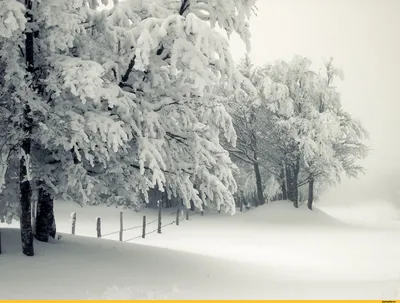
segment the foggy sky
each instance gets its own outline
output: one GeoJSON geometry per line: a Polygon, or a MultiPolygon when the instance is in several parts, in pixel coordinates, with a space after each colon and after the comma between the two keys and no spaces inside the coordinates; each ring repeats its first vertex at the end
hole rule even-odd
{"type": "MultiPolygon", "coordinates": [[[[252,19],[250,23],[252,49],[250,56],[254,63],[260,64],[278,59],[291,59],[295,53],[319,62],[323,58],[334,57],[334,64],[343,69],[345,78],[339,85],[343,107],[355,117],[359,119],[370,134],[370,139],[367,143],[371,146],[372,150],[368,158],[363,162],[368,171],[367,180],[380,174],[392,174],[400,170],[400,162],[397,156],[400,152],[400,115],[400,98],[397,92],[400,87],[400,65],[399,61],[400,49],[400,0],[258,0],[258,16],[252,19]]],[[[231,49],[236,60],[240,59],[245,51],[244,45],[237,36],[231,38],[231,49]]]]}

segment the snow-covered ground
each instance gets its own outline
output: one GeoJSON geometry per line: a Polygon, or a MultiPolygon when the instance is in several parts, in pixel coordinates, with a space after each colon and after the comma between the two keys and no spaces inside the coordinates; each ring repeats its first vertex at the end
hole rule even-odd
{"type": "MultiPolygon", "coordinates": [[[[62,233],[70,234],[70,212],[77,211],[76,236],[64,235],[61,240],[49,244],[35,243],[36,257],[30,258],[21,255],[18,231],[14,228],[2,228],[4,254],[0,256],[0,299],[48,299],[52,298],[71,299],[77,298],[135,299],[153,298],[172,299],[395,299],[400,299],[400,226],[397,220],[395,208],[371,212],[372,207],[335,207],[323,204],[312,212],[304,208],[296,209],[286,202],[280,201],[231,217],[225,214],[207,213],[203,216],[195,215],[188,221],[182,221],[180,226],[170,225],[164,228],[161,236],[156,233],[124,243],[88,238],[96,236],[95,218],[99,216],[102,220],[103,234],[119,230],[119,209],[103,207],[83,207],[62,203],[56,205],[57,228],[62,233]]],[[[143,212],[136,213],[124,210],[124,227],[140,226],[143,212]]],[[[172,208],[163,212],[163,225],[172,222],[175,218],[172,208]]],[[[140,228],[124,233],[124,239],[135,237],[142,232],[140,228]]],[[[156,219],[156,211],[145,210],[148,223],[156,219]]],[[[105,238],[111,240],[119,238],[116,233],[105,238]]],[[[151,223],[147,231],[154,230],[158,225],[151,223]]]]}

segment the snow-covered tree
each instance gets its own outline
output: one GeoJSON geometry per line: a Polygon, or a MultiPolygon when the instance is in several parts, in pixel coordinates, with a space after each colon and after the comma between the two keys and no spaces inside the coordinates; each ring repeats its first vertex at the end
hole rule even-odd
{"type": "MultiPolygon", "coordinates": [[[[54,234],[53,199],[60,196],[82,203],[102,203],[106,200],[125,205],[137,203],[135,193],[141,192],[146,196],[147,190],[156,186],[182,198],[187,206],[192,202],[200,209],[205,202],[219,206],[225,204],[233,213],[236,184],[232,174],[233,163],[219,141],[219,134],[234,145],[236,138],[231,119],[220,100],[214,93],[214,86],[222,85],[229,90],[238,90],[247,82],[236,69],[230,53],[228,41],[214,27],[222,28],[228,35],[236,31],[248,45],[249,40],[248,19],[255,0],[206,1],[194,0],[128,0],[115,4],[109,9],[100,10],[99,6],[108,2],[53,0],[32,1],[2,0],[0,11],[0,63],[2,73],[3,89],[1,110],[9,119],[22,122],[8,131],[22,148],[22,154],[10,153],[21,160],[20,183],[25,185],[20,198],[22,232],[24,245],[31,246],[30,215],[30,199],[32,187],[40,189],[35,237],[46,242],[49,234],[54,234]]],[[[15,172],[12,166],[1,166],[2,182],[6,189],[13,182],[3,182],[15,172]]],[[[3,157],[9,157],[5,148],[3,157]]]]}
{"type": "Polygon", "coordinates": [[[307,195],[301,187],[308,184],[308,205],[311,210],[314,197],[314,188],[321,190],[340,181],[341,172],[347,172],[349,176],[354,176],[362,169],[356,162],[366,156],[367,148],[362,142],[365,137],[365,133],[360,124],[342,109],[338,92],[333,85],[334,78],[341,75],[341,71],[332,66],[332,59],[326,62],[324,72],[318,74],[311,69],[311,61],[301,56],[296,56],[289,62],[280,61],[257,68],[252,67],[247,58],[244,62],[246,72],[242,73],[251,80],[258,91],[257,97],[249,97],[243,89],[241,94],[232,99],[230,106],[238,138],[236,148],[229,150],[236,162],[251,165],[255,162],[254,151],[258,155],[257,160],[262,172],[264,195],[267,199],[280,197],[293,201],[296,208],[300,199],[305,199],[307,195]]]}
{"type": "Polygon", "coordinates": [[[352,118],[350,114],[344,111],[341,106],[339,93],[337,91],[334,82],[336,78],[343,79],[343,71],[333,66],[333,57],[325,62],[323,73],[319,75],[317,84],[316,107],[318,110],[317,118],[314,123],[314,131],[311,135],[311,139],[318,142],[319,146],[307,161],[304,162],[302,183],[308,183],[308,206],[311,210],[314,198],[314,185],[316,181],[319,189],[322,190],[329,186],[336,184],[341,181],[341,176],[343,172],[349,177],[356,177],[363,172],[363,168],[357,161],[366,157],[368,153],[368,147],[362,142],[368,137],[367,133],[360,123],[360,122],[352,118]]]}
{"type": "MultiPolygon", "coordinates": [[[[265,122],[259,113],[259,95],[249,93],[244,89],[237,94],[229,93],[221,89],[221,94],[227,96],[227,106],[232,117],[237,136],[236,146],[226,146],[231,156],[239,167],[241,172],[239,175],[240,182],[239,183],[240,191],[247,199],[252,193],[252,189],[254,188],[256,206],[264,204],[265,200],[263,192],[263,166],[262,159],[266,146],[262,143],[266,142],[260,137],[259,124],[265,122]]],[[[253,85],[256,89],[262,84],[263,76],[258,68],[253,65],[247,53],[239,65],[240,71],[253,85]]]]}

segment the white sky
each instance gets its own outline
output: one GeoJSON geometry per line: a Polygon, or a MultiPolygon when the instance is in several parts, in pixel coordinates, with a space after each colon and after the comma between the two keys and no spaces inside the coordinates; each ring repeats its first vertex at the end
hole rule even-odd
{"type": "MultiPolygon", "coordinates": [[[[334,63],[344,71],[345,79],[339,84],[344,108],[361,121],[370,134],[369,144],[373,150],[364,165],[371,171],[383,168],[400,168],[400,163],[397,157],[400,153],[400,136],[396,134],[400,129],[400,98],[398,93],[400,65],[399,61],[400,49],[400,0],[258,0],[258,16],[251,19],[252,45],[251,57],[256,64],[278,59],[291,59],[294,54],[302,55],[319,62],[322,57],[328,58],[334,56],[334,63]]],[[[231,42],[233,56],[238,60],[244,55],[245,47],[238,37],[232,37],[231,42]]]]}

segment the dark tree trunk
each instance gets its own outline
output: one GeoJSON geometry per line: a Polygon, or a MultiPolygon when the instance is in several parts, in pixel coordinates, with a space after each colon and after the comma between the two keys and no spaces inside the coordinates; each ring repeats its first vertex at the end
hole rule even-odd
{"type": "Polygon", "coordinates": [[[258,198],[253,196],[254,197],[251,197],[250,201],[253,201],[249,203],[253,203],[255,207],[258,207],[259,205],[258,198]]]}
{"type": "Polygon", "coordinates": [[[191,202],[190,200],[190,209],[191,211],[195,211],[195,205],[192,200],[191,202]]]}
{"type": "Polygon", "coordinates": [[[254,169],[256,180],[257,199],[257,203],[258,205],[262,205],[266,202],[265,201],[263,194],[262,183],[261,175],[259,167],[259,165],[256,161],[254,164],[254,169]]]}
{"type": "Polygon", "coordinates": [[[31,222],[33,230],[33,233],[35,233],[36,219],[37,207],[36,209],[37,203],[36,204],[33,198],[31,198],[31,222]]]}
{"type": "MultiPolygon", "coordinates": [[[[25,135],[24,139],[22,140],[21,149],[22,155],[20,161],[20,169],[19,173],[20,181],[20,210],[21,208],[20,220],[22,251],[26,256],[34,256],[33,237],[31,215],[31,194],[32,194],[30,181],[28,178],[29,164],[27,160],[30,155],[31,149],[32,121],[30,106],[26,100],[23,108],[22,129],[25,135]]],[[[28,73],[33,75],[34,67],[34,57],[33,59],[34,51],[33,47],[34,41],[34,36],[33,32],[26,31],[25,49],[27,68],[28,73]]],[[[28,22],[32,22],[32,16],[30,12],[32,8],[32,4],[31,0],[26,0],[25,3],[27,11],[26,16],[28,22]]]]}
{"type": "Polygon", "coordinates": [[[295,197],[294,203],[294,207],[297,208],[299,207],[298,203],[299,201],[299,197],[298,182],[298,178],[300,170],[300,158],[301,157],[297,156],[296,163],[294,169],[293,176],[294,176],[293,180],[294,184],[294,199],[295,197]]]}
{"type": "MultiPolygon", "coordinates": [[[[21,157],[20,162],[20,210],[21,208],[20,221],[21,237],[23,254],[30,256],[34,256],[33,239],[32,225],[31,218],[31,186],[30,182],[27,178],[28,164],[25,157],[26,156],[29,156],[30,152],[31,140],[29,136],[31,133],[31,124],[26,120],[22,129],[27,132],[27,138],[24,139],[22,143],[21,150],[26,155],[21,157]]],[[[24,115],[25,121],[29,111],[28,106],[24,110],[24,115]]]]}
{"type": "Polygon", "coordinates": [[[243,212],[244,202],[244,200],[241,195],[238,195],[238,201],[239,199],[238,203],[239,201],[240,212],[243,212]]]}
{"type": "Polygon", "coordinates": [[[287,181],[286,179],[287,187],[287,194],[288,200],[292,201],[295,208],[298,208],[298,185],[297,187],[298,179],[298,174],[299,172],[298,165],[288,165],[286,169],[286,175],[287,181]]]}
{"type": "Polygon", "coordinates": [[[282,179],[281,185],[281,189],[282,193],[281,196],[281,200],[286,200],[288,199],[287,192],[287,188],[285,178],[285,173],[283,168],[280,175],[281,181],[282,179]]]}
{"type": "Polygon", "coordinates": [[[166,190],[165,188],[163,193],[162,191],[162,197],[163,203],[165,206],[165,208],[169,208],[172,207],[172,201],[168,199],[168,195],[166,190]]]}
{"type": "Polygon", "coordinates": [[[55,238],[56,234],[56,227],[54,213],[54,203],[53,198],[45,189],[41,188],[39,190],[38,198],[36,219],[35,234],[35,238],[40,241],[44,242],[48,242],[49,236],[55,238]]]}
{"type": "Polygon", "coordinates": [[[299,206],[298,202],[299,202],[298,180],[299,170],[300,166],[299,168],[300,162],[299,158],[298,156],[295,164],[292,168],[293,184],[292,183],[293,191],[293,204],[295,208],[298,208],[299,206]]]}
{"type": "Polygon", "coordinates": [[[282,181],[282,200],[287,200],[288,198],[286,187],[286,183],[284,179],[282,181]]]}
{"type": "Polygon", "coordinates": [[[242,202],[244,206],[247,210],[249,210],[251,206],[248,201],[248,199],[247,201],[244,195],[242,195],[241,200],[242,198],[242,202]]]}
{"type": "Polygon", "coordinates": [[[307,205],[310,210],[314,209],[313,208],[314,190],[314,181],[313,177],[311,177],[308,184],[308,201],[307,205]]]}
{"type": "Polygon", "coordinates": [[[294,179],[292,167],[289,165],[287,165],[286,168],[286,177],[287,195],[287,199],[293,202],[294,202],[294,184],[293,177],[294,179]]]}

